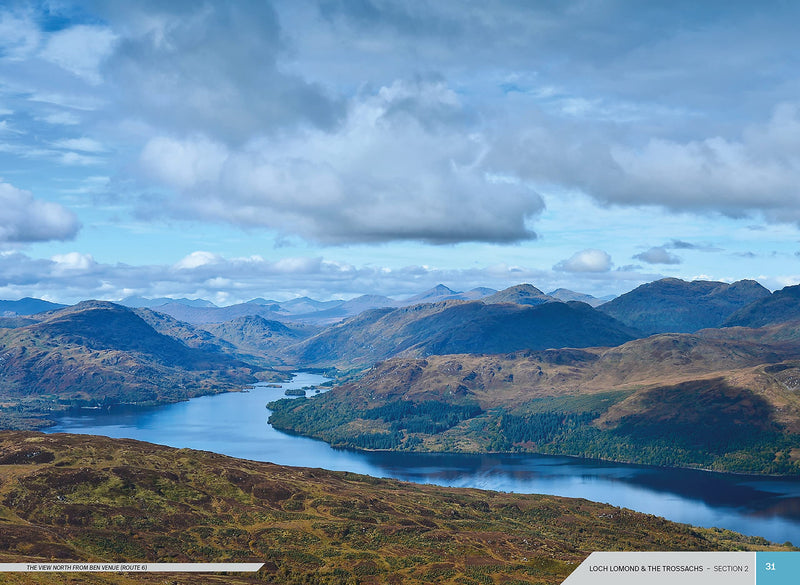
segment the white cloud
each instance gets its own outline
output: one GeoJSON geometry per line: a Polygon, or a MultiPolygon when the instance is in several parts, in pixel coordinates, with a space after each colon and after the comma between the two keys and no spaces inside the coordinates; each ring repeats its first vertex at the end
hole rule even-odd
{"type": "Polygon", "coordinates": [[[606,272],[610,270],[612,266],[612,261],[611,257],[607,252],[597,249],[586,249],[574,254],[568,259],[563,260],[558,263],[552,268],[557,271],[572,272],[580,273],[583,272],[606,272]]]}
{"type": "Polygon", "coordinates": [[[57,269],[60,271],[85,271],[95,266],[97,264],[91,254],[84,254],[77,252],[70,252],[70,253],[55,255],[51,257],[51,260],[57,264],[57,269]]]}
{"type": "Polygon", "coordinates": [[[179,139],[158,136],[148,142],[139,158],[144,174],[176,190],[179,195],[172,208],[173,215],[268,228],[327,243],[421,240],[431,243],[470,241],[512,242],[536,237],[525,224],[544,208],[540,196],[525,186],[488,179],[482,159],[488,147],[484,136],[462,125],[465,112],[455,93],[439,80],[420,80],[413,82],[397,82],[374,93],[353,99],[346,122],[335,132],[311,129],[303,133],[251,141],[246,147],[235,149],[201,136],[179,139]]]}
{"type": "Polygon", "coordinates": [[[53,63],[94,85],[99,84],[102,80],[99,69],[104,60],[111,55],[117,36],[108,28],[96,26],[78,25],[52,33],[40,55],[44,59],[53,63]]]}
{"type": "Polygon", "coordinates": [[[531,120],[520,129],[509,128],[488,159],[499,171],[517,175],[524,179],[583,191],[601,203],[630,206],[655,205],[675,211],[687,211],[704,214],[719,213],[733,217],[760,215],[772,222],[800,222],[800,207],[797,203],[800,193],[800,105],[785,103],[774,108],[768,121],[748,126],[735,137],[712,136],[682,141],[653,136],[645,140],[641,146],[632,146],[618,137],[607,137],[575,128],[560,129],[551,122],[531,120]]]}
{"type": "Polygon", "coordinates": [[[34,198],[31,192],[19,189],[7,183],[0,183],[0,242],[31,242],[53,240],[66,240],[74,238],[81,227],[75,214],[58,204],[40,200],[34,198]]]}
{"type": "Polygon", "coordinates": [[[198,267],[211,265],[219,263],[221,259],[218,255],[204,251],[195,251],[183,258],[175,264],[175,268],[181,270],[198,268],[198,267]]]}

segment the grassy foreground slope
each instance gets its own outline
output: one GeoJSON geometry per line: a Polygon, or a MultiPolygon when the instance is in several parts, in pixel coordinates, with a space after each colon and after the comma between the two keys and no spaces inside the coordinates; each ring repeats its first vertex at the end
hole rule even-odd
{"type": "MultiPolygon", "coordinates": [[[[109,562],[265,562],[265,567],[256,575],[168,577],[169,583],[442,583],[446,584],[559,583],[593,550],[782,550],[764,540],[715,529],[700,529],[628,510],[581,500],[537,495],[520,495],[420,485],[316,469],[293,468],[236,459],[216,454],[101,437],[0,431],[0,562],[102,561],[109,562]]],[[[9,583],[106,583],[165,582],[165,575],[4,575],[0,578],[9,583]]]]}

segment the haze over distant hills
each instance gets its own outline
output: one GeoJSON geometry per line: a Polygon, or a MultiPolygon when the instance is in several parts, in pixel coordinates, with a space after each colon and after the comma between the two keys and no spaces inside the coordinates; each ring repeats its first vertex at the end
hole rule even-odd
{"type": "Polygon", "coordinates": [[[584,302],[595,308],[600,305],[611,300],[616,297],[614,295],[610,295],[598,298],[587,294],[577,292],[564,288],[560,288],[548,293],[546,295],[562,301],[577,301],[584,302]]]}

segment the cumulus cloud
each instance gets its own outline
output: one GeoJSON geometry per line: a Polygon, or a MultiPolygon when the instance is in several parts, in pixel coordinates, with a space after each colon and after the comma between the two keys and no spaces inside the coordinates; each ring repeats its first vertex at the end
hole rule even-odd
{"type": "Polygon", "coordinates": [[[340,99],[331,96],[320,86],[284,71],[278,64],[278,59],[287,53],[286,40],[271,4],[255,0],[232,2],[163,2],[152,0],[132,3],[107,3],[97,8],[108,18],[124,25],[125,34],[118,41],[105,71],[118,90],[116,98],[129,115],[136,115],[154,127],[186,133],[202,130],[208,137],[225,142],[240,143],[263,133],[307,124],[327,128],[333,127],[343,112],[340,99]]]}
{"type": "Polygon", "coordinates": [[[597,249],[587,249],[573,254],[570,258],[560,261],[552,268],[557,271],[580,273],[585,272],[593,273],[606,272],[610,270],[612,266],[612,261],[611,257],[607,252],[597,249]]]}
{"type": "Polygon", "coordinates": [[[83,254],[76,252],[71,252],[64,254],[52,255],[51,260],[57,265],[53,268],[58,272],[81,271],[86,271],[96,266],[96,263],[91,254],[83,254]]]}
{"type": "Polygon", "coordinates": [[[800,105],[785,103],[775,107],[769,120],[761,124],[752,124],[734,138],[714,136],[684,141],[651,136],[642,146],[628,145],[620,139],[602,139],[598,136],[582,135],[568,128],[566,132],[560,131],[547,122],[536,123],[502,141],[490,158],[498,167],[507,159],[518,176],[581,190],[604,204],[631,205],[657,205],[671,210],[704,213],[720,213],[734,218],[758,214],[773,222],[800,222],[800,186],[800,105]]]}
{"type": "Polygon", "coordinates": [[[485,136],[452,122],[467,116],[457,96],[442,80],[400,81],[352,100],[346,121],[335,133],[311,128],[303,133],[253,141],[238,149],[199,135],[183,139],[160,136],[149,141],[140,157],[141,170],[152,179],[175,190],[178,195],[171,208],[171,214],[252,227],[266,227],[325,243],[374,242],[397,240],[418,240],[438,244],[468,241],[513,242],[536,237],[525,223],[543,209],[542,197],[524,185],[490,180],[482,161],[487,148],[485,136]]]}
{"type": "Polygon", "coordinates": [[[634,259],[640,260],[649,264],[680,264],[681,260],[679,257],[671,253],[663,246],[656,247],[652,247],[646,251],[633,256],[634,259]]]}
{"type": "Polygon", "coordinates": [[[10,243],[17,242],[32,242],[52,240],[68,240],[75,237],[80,228],[80,224],[74,213],[56,203],[39,200],[34,198],[31,192],[19,189],[7,183],[0,183],[0,242],[10,243]]]}

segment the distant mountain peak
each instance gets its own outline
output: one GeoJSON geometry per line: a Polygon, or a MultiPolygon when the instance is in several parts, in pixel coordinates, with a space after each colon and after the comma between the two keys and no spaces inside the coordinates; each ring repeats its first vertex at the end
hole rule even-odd
{"type": "Polygon", "coordinates": [[[533,285],[527,283],[523,283],[505,289],[481,299],[485,303],[489,304],[502,303],[512,303],[524,305],[536,305],[548,302],[556,301],[557,299],[547,295],[533,285]]]}
{"type": "Polygon", "coordinates": [[[430,302],[434,302],[457,296],[459,293],[440,283],[432,288],[416,295],[411,296],[403,301],[404,304],[410,304],[430,302]]]}
{"type": "Polygon", "coordinates": [[[577,301],[586,303],[593,307],[596,307],[613,298],[613,296],[609,298],[598,298],[594,296],[564,288],[559,288],[546,294],[547,295],[559,300],[566,302],[571,301],[577,301]]]}

